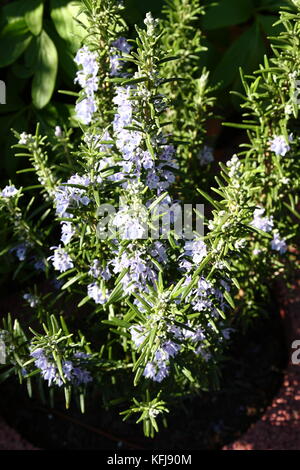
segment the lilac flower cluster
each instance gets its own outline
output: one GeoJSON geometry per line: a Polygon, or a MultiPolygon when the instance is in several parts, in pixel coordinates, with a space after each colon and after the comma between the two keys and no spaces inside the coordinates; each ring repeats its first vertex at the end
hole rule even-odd
{"type": "Polygon", "coordinates": [[[158,262],[162,264],[166,264],[168,260],[168,257],[166,247],[161,241],[155,241],[150,249],[150,255],[155,258],[158,262]]]}
{"type": "MultiPolygon", "coordinates": [[[[75,208],[81,205],[87,206],[90,202],[89,197],[85,194],[87,190],[79,188],[75,186],[68,186],[60,185],[54,194],[54,199],[56,208],[56,212],[59,217],[64,217],[73,218],[73,215],[66,211],[70,208],[75,208]]],[[[76,231],[71,221],[61,221],[61,228],[62,232],[61,236],[61,240],[65,245],[69,243],[76,231]]],[[[86,187],[90,184],[90,179],[86,176],[80,176],[76,174],[71,176],[65,184],[68,185],[78,185],[86,187]]]]}
{"type": "Polygon", "coordinates": [[[202,259],[206,257],[207,253],[207,248],[205,243],[201,240],[193,240],[185,243],[185,248],[184,246],[185,251],[184,255],[187,256],[191,257],[193,261],[193,263],[198,264],[202,261],[202,259]]]}
{"type": "MultiPolygon", "coordinates": [[[[146,364],[143,374],[146,378],[149,378],[156,382],[160,382],[169,375],[170,370],[168,363],[171,357],[175,357],[180,350],[180,345],[170,340],[166,340],[161,346],[155,353],[154,360],[146,364]]],[[[134,325],[130,328],[132,339],[136,348],[140,346],[146,338],[146,336],[143,332],[143,328],[138,325],[134,325]]]]}
{"type": "Polygon", "coordinates": [[[273,219],[273,217],[269,217],[263,216],[265,212],[265,208],[258,208],[260,209],[255,209],[254,213],[254,217],[251,223],[253,227],[266,232],[270,232],[272,229],[274,224],[273,219]]]}
{"type": "MultiPolygon", "coordinates": [[[[212,317],[218,318],[217,310],[214,305],[215,301],[219,304],[221,309],[225,309],[227,305],[224,300],[224,296],[221,290],[213,286],[208,280],[202,277],[198,281],[196,287],[192,289],[190,293],[188,294],[187,299],[194,311],[199,312],[209,312],[212,317]]],[[[191,275],[186,275],[185,282],[184,280],[183,286],[188,286],[192,279],[191,275]]]]}
{"type": "MultiPolygon", "coordinates": [[[[146,378],[149,378],[156,382],[160,382],[168,376],[170,372],[169,362],[171,358],[174,358],[182,349],[184,342],[189,341],[196,343],[202,343],[195,351],[196,354],[201,354],[205,360],[209,359],[210,355],[207,351],[203,343],[206,337],[203,329],[199,327],[195,329],[192,326],[189,321],[188,324],[184,324],[180,327],[176,325],[172,325],[167,328],[169,334],[172,334],[175,341],[171,339],[167,339],[163,341],[154,354],[154,359],[146,364],[143,374],[146,378]]],[[[132,325],[130,328],[131,338],[136,350],[140,347],[147,338],[147,333],[145,328],[140,325],[132,325]]]]}
{"type": "MultiPolygon", "coordinates": [[[[144,238],[147,227],[147,213],[141,201],[142,190],[147,186],[152,190],[156,190],[158,195],[165,190],[174,182],[175,178],[171,168],[177,168],[174,158],[175,150],[172,145],[167,145],[166,137],[159,135],[152,139],[153,148],[160,148],[156,160],[148,150],[143,150],[145,145],[143,132],[131,128],[137,126],[134,117],[136,99],[141,92],[139,88],[127,87],[116,87],[116,94],[113,101],[117,108],[113,123],[114,136],[117,148],[122,158],[118,163],[120,171],[107,178],[113,181],[121,181],[122,186],[126,191],[123,198],[126,202],[114,217],[113,224],[118,227],[121,238],[134,240],[144,238]],[[131,211],[134,206],[134,213],[131,211]]],[[[121,282],[125,293],[129,294],[134,291],[147,289],[147,284],[153,284],[157,278],[157,268],[151,260],[151,256],[166,263],[166,251],[162,244],[153,245],[149,252],[135,243],[127,247],[125,253],[120,245],[115,253],[115,258],[110,261],[115,274],[119,273],[126,269],[127,271],[121,282]]]]}
{"type": "Polygon", "coordinates": [[[168,376],[170,372],[170,368],[169,367],[164,360],[157,360],[154,362],[148,362],[145,367],[143,374],[146,378],[152,379],[152,380],[160,383],[163,380],[168,376]]]}
{"type": "Polygon", "coordinates": [[[111,69],[110,74],[112,76],[120,76],[123,66],[124,62],[122,58],[125,52],[125,54],[129,54],[132,48],[124,37],[121,37],[112,42],[112,46],[110,52],[111,53],[110,58],[110,65],[111,69]]]}
{"type": "Polygon", "coordinates": [[[89,177],[85,176],[80,176],[77,174],[73,174],[67,181],[64,185],[60,185],[57,189],[54,196],[55,204],[56,208],[56,212],[59,217],[67,217],[69,218],[73,216],[67,212],[67,209],[77,207],[81,205],[89,205],[90,199],[85,195],[86,190],[75,186],[66,186],[69,185],[75,185],[87,187],[90,185],[90,181],[89,177]]]}
{"type": "Polygon", "coordinates": [[[39,302],[39,298],[36,296],[30,293],[25,293],[23,296],[23,297],[28,303],[31,308],[33,308],[37,306],[39,302]]]}
{"type": "MultiPolygon", "coordinates": [[[[219,303],[222,309],[226,307],[226,303],[224,300],[224,296],[221,290],[213,286],[208,280],[203,277],[201,277],[198,281],[197,285],[191,290],[187,297],[193,309],[198,312],[207,311],[213,316],[217,316],[217,312],[214,306],[213,299],[219,303]]],[[[200,264],[203,259],[207,256],[207,246],[203,241],[199,239],[193,240],[185,243],[184,252],[181,256],[181,260],[179,264],[181,271],[185,272],[185,278],[183,286],[188,286],[192,280],[192,276],[191,273],[194,267],[200,264]],[[193,261],[189,261],[186,257],[191,258],[193,261]]],[[[230,288],[228,282],[227,284],[224,280],[220,282],[223,287],[226,290],[230,288]]]]}
{"type": "Polygon", "coordinates": [[[275,232],[273,236],[273,240],[271,242],[271,247],[272,249],[277,251],[281,254],[282,254],[286,253],[287,249],[287,245],[285,239],[281,239],[279,233],[275,232]]]}
{"type": "MultiPolygon", "coordinates": [[[[264,208],[254,210],[254,217],[251,223],[252,226],[261,230],[268,232],[272,231],[274,224],[272,216],[268,218],[269,217],[263,217],[265,210],[264,208]]],[[[270,243],[272,249],[279,252],[280,254],[284,254],[287,250],[287,245],[285,239],[282,239],[277,231],[274,230],[273,239],[270,243]]],[[[258,254],[261,250],[254,250],[253,254],[258,254]]]]}
{"type": "MultiPolygon", "coordinates": [[[[287,142],[285,137],[282,135],[278,136],[274,136],[272,140],[271,139],[269,143],[270,147],[271,148],[269,149],[276,153],[274,154],[281,156],[285,156],[287,152],[291,151],[290,150],[290,146],[287,142]]],[[[290,136],[289,138],[290,142],[292,140],[292,136],[290,136]]]]}
{"type": "Polygon", "coordinates": [[[90,267],[89,274],[90,275],[94,278],[97,279],[101,278],[104,280],[109,280],[111,277],[111,273],[108,266],[103,267],[98,259],[94,259],[90,267]]]}
{"type": "Polygon", "coordinates": [[[26,242],[18,244],[16,247],[15,247],[10,250],[11,253],[15,252],[17,257],[19,260],[20,261],[24,261],[26,257],[26,256],[29,246],[30,245],[26,242]]]}
{"type": "Polygon", "coordinates": [[[61,223],[61,230],[62,232],[61,237],[61,241],[66,245],[70,242],[72,238],[75,233],[76,232],[74,227],[70,221],[65,221],[61,223]]]}
{"type": "Polygon", "coordinates": [[[147,186],[151,189],[156,189],[158,195],[165,191],[175,182],[175,178],[174,173],[169,169],[172,168],[177,169],[178,165],[174,158],[175,153],[175,149],[173,145],[167,145],[164,136],[160,136],[156,139],[161,146],[162,150],[158,157],[159,163],[149,169],[146,181],[147,186]]]}
{"type": "Polygon", "coordinates": [[[52,263],[54,267],[54,269],[60,271],[60,272],[64,272],[74,267],[74,264],[71,258],[67,252],[60,246],[50,248],[54,250],[54,254],[48,258],[52,263]]]}
{"type": "Polygon", "coordinates": [[[118,227],[119,234],[122,239],[133,239],[133,240],[145,238],[146,230],[147,212],[144,206],[137,205],[134,209],[124,206],[118,211],[113,220],[112,223],[114,226],[118,227]]]}
{"type": "MultiPolygon", "coordinates": [[[[158,194],[164,191],[175,181],[175,177],[170,168],[178,168],[177,164],[174,160],[175,148],[171,145],[167,145],[165,137],[161,135],[156,137],[156,141],[152,144],[160,145],[162,149],[156,161],[149,151],[142,150],[141,145],[143,141],[143,134],[139,131],[128,129],[129,126],[133,126],[135,123],[133,116],[134,110],[133,108],[134,98],[138,96],[138,90],[129,87],[117,87],[116,94],[114,98],[114,102],[117,106],[117,111],[114,118],[113,127],[116,141],[116,145],[121,154],[123,159],[120,163],[122,172],[113,176],[115,180],[131,179],[136,180],[140,178],[143,170],[146,171],[146,185],[151,189],[156,189],[158,194]]],[[[128,183],[123,185],[126,189],[128,183]]]]}
{"type": "Polygon", "coordinates": [[[8,185],[2,190],[1,195],[2,197],[6,198],[10,198],[15,196],[18,192],[17,188],[13,185],[8,185]]]}
{"type": "Polygon", "coordinates": [[[150,261],[145,250],[143,250],[132,244],[127,247],[126,251],[118,252],[117,256],[111,262],[114,273],[121,273],[125,268],[127,271],[121,282],[125,293],[129,294],[135,291],[143,291],[147,290],[147,283],[153,284],[157,278],[157,272],[154,268],[154,265],[150,261]]]}
{"type": "Polygon", "coordinates": [[[97,61],[97,53],[89,50],[87,46],[83,46],[77,53],[74,60],[77,65],[82,67],[76,74],[75,83],[78,82],[84,90],[85,98],[79,101],[76,105],[76,112],[77,118],[87,125],[91,122],[93,115],[97,110],[97,105],[95,96],[95,92],[98,90],[99,80],[97,76],[99,68],[97,61]]]}
{"type": "MultiPolygon", "coordinates": [[[[34,362],[37,368],[39,368],[44,379],[48,381],[48,386],[55,385],[61,387],[64,383],[62,378],[54,362],[48,359],[45,352],[44,348],[37,348],[29,354],[36,360],[34,362]]],[[[62,368],[65,380],[75,385],[79,385],[86,384],[92,381],[92,378],[90,372],[77,366],[74,366],[74,362],[70,360],[62,361],[62,368]]],[[[74,356],[77,359],[81,359],[82,357],[81,353],[75,353],[74,356]]],[[[83,353],[85,358],[87,356],[83,353]]]]}
{"type": "Polygon", "coordinates": [[[208,164],[213,162],[214,160],[213,150],[212,147],[205,145],[204,146],[199,152],[197,156],[200,162],[200,165],[203,166],[208,165],[208,164]]]}
{"type": "Polygon", "coordinates": [[[103,281],[108,281],[112,277],[108,264],[104,268],[98,259],[94,259],[90,267],[89,275],[98,281],[89,284],[87,287],[87,292],[89,297],[94,300],[95,303],[100,304],[105,304],[109,297],[109,291],[103,286],[103,281]],[[99,280],[103,280],[102,281],[99,285],[99,280]]]}
{"type": "Polygon", "coordinates": [[[87,290],[88,296],[92,299],[93,299],[96,304],[105,304],[108,299],[109,295],[106,289],[100,286],[98,283],[94,282],[95,283],[92,283],[87,286],[87,290]]]}
{"type": "Polygon", "coordinates": [[[117,149],[120,151],[123,159],[120,163],[121,169],[123,173],[120,175],[116,175],[118,179],[124,179],[126,174],[129,177],[137,179],[140,175],[140,151],[139,146],[142,141],[142,132],[126,129],[126,127],[132,125],[132,117],[133,113],[131,95],[131,87],[117,87],[115,96],[113,100],[114,104],[117,105],[117,112],[115,115],[113,123],[113,127],[117,149]]]}

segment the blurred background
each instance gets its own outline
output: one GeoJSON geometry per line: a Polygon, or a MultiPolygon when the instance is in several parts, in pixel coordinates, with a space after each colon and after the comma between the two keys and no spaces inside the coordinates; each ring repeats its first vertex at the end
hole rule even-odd
{"type": "MultiPolygon", "coordinates": [[[[73,58],[80,45],[80,37],[84,36],[84,31],[77,26],[73,19],[79,10],[69,0],[2,0],[0,10],[0,79],[5,81],[7,88],[7,105],[0,105],[0,146],[1,150],[0,167],[0,180],[4,181],[13,176],[21,164],[20,159],[12,158],[13,152],[10,147],[15,143],[11,128],[21,131],[32,132],[37,121],[41,122],[42,130],[49,134],[55,125],[62,125],[67,122],[77,126],[72,120],[72,109],[75,98],[58,92],[58,90],[75,90],[74,81],[76,70],[73,58]]],[[[239,71],[241,66],[246,74],[251,73],[258,67],[269,47],[268,36],[277,36],[281,25],[271,26],[277,21],[279,8],[287,4],[287,0],[222,0],[218,2],[205,0],[201,3],[208,7],[205,17],[199,18],[199,27],[204,33],[203,44],[207,47],[207,51],[201,54],[199,68],[206,66],[211,74],[211,84],[216,87],[216,112],[225,120],[239,121],[239,98],[235,95],[228,93],[232,90],[242,92],[239,71]]],[[[141,24],[147,11],[151,11],[156,16],[161,16],[164,0],[124,0],[125,18],[130,26],[129,37],[134,31],[133,24],[141,24]]],[[[227,130],[228,139],[230,135],[227,130]]]]}

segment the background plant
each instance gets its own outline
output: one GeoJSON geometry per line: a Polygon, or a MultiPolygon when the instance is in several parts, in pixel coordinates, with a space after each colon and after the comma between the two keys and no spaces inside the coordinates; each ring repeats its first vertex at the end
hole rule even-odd
{"type": "MultiPolygon", "coordinates": [[[[76,69],[73,59],[75,53],[78,49],[85,31],[75,19],[79,10],[75,3],[64,0],[29,0],[25,2],[21,0],[17,0],[1,6],[0,17],[1,54],[0,59],[1,77],[7,85],[7,105],[1,105],[0,114],[2,132],[1,137],[1,146],[3,150],[1,161],[1,170],[7,176],[13,176],[17,166],[16,160],[12,158],[10,148],[13,142],[13,137],[10,131],[12,127],[20,131],[32,132],[36,122],[40,122],[44,130],[48,133],[55,125],[69,123],[72,108],[67,99],[57,94],[57,88],[74,90],[73,79],[76,69]]],[[[80,21],[85,21],[81,14],[80,21]]]]}
{"type": "Polygon", "coordinates": [[[202,31],[198,27],[199,18],[204,14],[204,9],[198,0],[193,1],[177,1],[167,2],[163,10],[164,18],[162,23],[164,32],[163,39],[163,47],[178,59],[174,61],[166,61],[163,70],[164,76],[171,81],[166,83],[164,89],[172,101],[172,105],[168,111],[168,119],[172,123],[169,127],[177,140],[178,150],[180,157],[179,161],[181,170],[185,175],[184,180],[180,181],[181,187],[184,181],[188,181],[190,186],[194,184],[205,186],[209,174],[210,164],[214,159],[212,142],[208,142],[207,129],[207,120],[213,116],[214,92],[210,86],[209,72],[201,65],[201,53],[206,49],[203,45],[202,31]],[[174,81],[174,77],[179,77],[174,81]]]}

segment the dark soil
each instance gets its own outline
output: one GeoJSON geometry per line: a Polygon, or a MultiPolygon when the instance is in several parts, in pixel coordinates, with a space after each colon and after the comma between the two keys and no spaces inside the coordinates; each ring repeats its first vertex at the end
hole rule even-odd
{"type": "Polygon", "coordinates": [[[161,428],[159,435],[153,439],[146,439],[143,435],[141,427],[133,422],[123,423],[118,410],[104,411],[96,401],[88,405],[84,416],[74,406],[70,411],[66,411],[63,406],[52,409],[44,405],[36,398],[28,398],[25,387],[19,385],[13,378],[0,385],[0,412],[7,422],[35,446],[46,449],[99,449],[103,450],[134,449],[186,450],[203,449],[219,449],[237,439],[252,423],[260,418],[281,385],[285,366],[287,361],[285,340],[281,320],[276,308],[272,307],[272,311],[268,318],[256,320],[247,333],[236,335],[228,352],[228,359],[224,366],[220,392],[206,392],[193,399],[186,400],[179,406],[170,412],[167,429],[161,428]]]}

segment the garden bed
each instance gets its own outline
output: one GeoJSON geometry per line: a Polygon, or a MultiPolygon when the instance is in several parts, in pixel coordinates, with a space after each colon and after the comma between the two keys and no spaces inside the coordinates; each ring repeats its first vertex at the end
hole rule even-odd
{"type": "Polygon", "coordinates": [[[197,397],[183,402],[181,408],[171,410],[168,428],[164,430],[153,440],[143,437],[142,432],[134,423],[123,423],[117,411],[103,411],[97,403],[97,394],[90,400],[85,416],[80,413],[73,404],[70,411],[66,411],[61,402],[54,410],[42,404],[38,398],[29,399],[26,394],[25,387],[21,387],[12,379],[1,385],[0,413],[10,425],[37,447],[49,449],[158,449],[220,449],[225,445],[233,442],[247,430],[252,423],[261,417],[282,384],[283,372],[286,362],[285,339],[278,307],[274,304],[270,308],[269,318],[255,320],[253,326],[243,335],[234,337],[224,368],[221,390],[217,392],[202,393],[197,397]],[[173,432],[170,439],[170,428],[173,432]]]}

